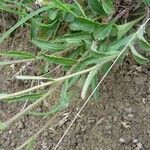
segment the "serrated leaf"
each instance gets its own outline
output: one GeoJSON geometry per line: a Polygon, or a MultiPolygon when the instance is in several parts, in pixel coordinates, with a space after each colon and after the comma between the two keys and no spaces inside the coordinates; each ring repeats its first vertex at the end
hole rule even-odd
{"type": "Polygon", "coordinates": [[[117,25],[118,33],[118,39],[119,39],[125,35],[135,24],[143,18],[144,17],[141,17],[133,21],[129,22],[126,23],[121,25],[117,25]]]}
{"type": "Polygon", "coordinates": [[[67,58],[59,57],[51,55],[46,55],[42,54],[41,56],[40,54],[40,58],[44,59],[45,61],[53,63],[60,64],[67,66],[71,66],[77,62],[76,60],[69,58],[67,58]]]}
{"type": "Polygon", "coordinates": [[[102,15],[106,15],[106,13],[105,13],[101,4],[98,0],[88,0],[88,3],[92,10],[96,12],[97,14],[102,15]]]}
{"type": "Polygon", "coordinates": [[[70,34],[66,35],[68,34],[62,36],[62,37],[59,38],[55,41],[62,42],[66,41],[68,43],[79,43],[83,41],[90,40],[91,39],[91,35],[89,33],[79,32],[81,33],[76,33],[70,34]]]}
{"type": "Polygon", "coordinates": [[[95,29],[94,33],[94,37],[99,40],[103,40],[110,35],[113,25],[114,24],[109,23],[111,24],[107,24],[99,26],[95,29]]]}
{"type": "Polygon", "coordinates": [[[149,8],[150,4],[150,0],[144,0],[145,6],[146,4],[149,8]]]}
{"type": "Polygon", "coordinates": [[[93,79],[98,72],[100,66],[99,65],[93,70],[91,70],[86,79],[84,85],[82,89],[81,96],[82,99],[85,99],[88,89],[93,79]]]}
{"type": "Polygon", "coordinates": [[[110,52],[113,51],[111,52],[116,51],[123,50],[121,48],[125,46],[130,40],[133,36],[132,34],[130,35],[125,37],[114,42],[106,47],[105,51],[108,52],[110,52]]]}
{"type": "Polygon", "coordinates": [[[150,52],[150,43],[149,43],[145,40],[138,40],[138,44],[141,50],[145,51],[150,52]]]}
{"type": "Polygon", "coordinates": [[[110,15],[111,13],[112,15],[114,11],[113,0],[101,0],[102,4],[102,6],[105,12],[110,15]]]}
{"type": "Polygon", "coordinates": [[[132,51],[133,56],[137,63],[141,64],[145,64],[149,62],[149,60],[138,53],[134,46],[132,45],[130,45],[131,53],[132,51]]]}
{"type": "Polygon", "coordinates": [[[80,17],[78,17],[74,19],[74,21],[70,26],[71,30],[85,31],[90,33],[95,31],[96,27],[100,25],[99,23],[95,22],[92,20],[80,17]]]}
{"type": "Polygon", "coordinates": [[[66,49],[66,45],[55,43],[50,42],[46,41],[38,40],[32,40],[33,45],[34,44],[43,50],[49,50],[53,52],[56,51],[60,51],[66,49]]]}
{"type": "Polygon", "coordinates": [[[25,59],[30,59],[36,57],[32,54],[24,51],[7,51],[5,52],[0,52],[0,56],[4,56],[9,57],[18,58],[22,59],[20,58],[25,59]]]}

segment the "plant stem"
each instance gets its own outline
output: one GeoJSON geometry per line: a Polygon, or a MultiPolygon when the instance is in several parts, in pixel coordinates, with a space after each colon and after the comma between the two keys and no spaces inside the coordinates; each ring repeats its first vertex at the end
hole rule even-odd
{"type": "Polygon", "coordinates": [[[63,81],[65,80],[73,77],[79,75],[89,72],[94,69],[95,69],[96,66],[89,68],[75,73],[67,75],[63,77],[58,77],[60,78],[55,79],[52,81],[47,82],[40,85],[35,86],[31,88],[21,91],[7,95],[2,96],[1,95],[0,100],[16,96],[24,94],[35,90],[41,88],[51,85],[58,82],[63,81]]]}

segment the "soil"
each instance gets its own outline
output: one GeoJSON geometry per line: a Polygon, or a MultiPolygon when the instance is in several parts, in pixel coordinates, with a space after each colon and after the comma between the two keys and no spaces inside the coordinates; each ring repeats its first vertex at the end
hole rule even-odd
{"type": "MultiPolygon", "coordinates": [[[[150,65],[139,66],[130,60],[126,60],[120,68],[114,70],[105,80],[99,89],[101,94],[99,99],[90,101],[81,113],[71,128],[58,149],[61,150],[150,150],[150,65]]],[[[73,90],[74,94],[71,105],[65,110],[55,119],[53,126],[46,130],[38,137],[34,147],[35,150],[52,150],[67,128],[80,107],[82,106],[84,102],[80,97],[80,89],[75,86],[73,90]]],[[[0,135],[0,150],[13,150],[41,128],[48,118],[36,117],[30,115],[26,115],[16,122],[7,130],[0,135]]],[[[16,80],[10,80],[13,75],[19,70],[21,66],[15,66],[15,68],[9,66],[3,69],[0,69],[0,92],[10,92],[19,91],[25,88],[29,87],[29,85],[16,80]]],[[[0,50],[8,50],[12,49],[19,50],[35,51],[36,49],[29,42],[26,29],[22,27],[15,32],[15,41],[13,36],[9,38],[0,46],[0,50]]],[[[0,102],[0,120],[4,121],[10,118],[24,107],[25,103],[11,104],[0,102]]],[[[54,97],[57,98],[57,90],[54,97]]],[[[36,109],[42,109],[41,105],[40,107],[36,109]]],[[[31,70],[36,69],[32,67],[31,70]]]]}

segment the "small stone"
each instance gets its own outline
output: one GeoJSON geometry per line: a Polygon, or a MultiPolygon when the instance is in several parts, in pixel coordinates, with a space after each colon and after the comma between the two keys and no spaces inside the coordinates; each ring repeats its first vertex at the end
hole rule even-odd
{"type": "Polygon", "coordinates": [[[11,130],[7,133],[11,134],[13,132],[11,130]]]}
{"type": "Polygon", "coordinates": [[[119,141],[121,143],[125,143],[125,139],[124,138],[120,138],[119,141]]]}
{"type": "Polygon", "coordinates": [[[139,66],[137,68],[136,66],[136,70],[139,72],[142,72],[142,68],[143,67],[139,66]]]}
{"type": "Polygon", "coordinates": [[[137,139],[133,139],[133,142],[134,144],[138,142],[138,140],[137,139]]]}
{"type": "Polygon", "coordinates": [[[145,98],[142,98],[142,102],[145,106],[146,102],[145,98]]]}
{"type": "Polygon", "coordinates": [[[126,122],[122,121],[121,124],[124,128],[131,128],[130,124],[128,123],[130,122],[126,122]]]}
{"type": "Polygon", "coordinates": [[[137,148],[138,146],[139,150],[141,150],[143,147],[142,143],[138,142],[140,143],[137,143],[137,148]]]}
{"type": "Polygon", "coordinates": [[[98,121],[97,121],[96,125],[97,125],[101,124],[104,120],[104,118],[102,118],[98,121]]]}
{"type": "Polygon", "coordinates": [[[134,116],[134,114],[128,114],[129,119],[130,118],[133,118],[134,116]]]}
{"type": "Polygon", "coordinates": [[[23,128],[23,123],[24,122],[20,121],[18,123],[18,128],[21,129],[23,128]]]}
{"type": "Polygon", "coordinates": [[[105,127],[106,131],[107,130],[111,129],[111,127],[112,126],[108,125],[106,126],[105,127]]]}
{"type": "Polygon", "coordinates": [[[130,113],[134,110],[130,107],[128,108],[127,108],[124,110],[128,113],[130,113]]]}

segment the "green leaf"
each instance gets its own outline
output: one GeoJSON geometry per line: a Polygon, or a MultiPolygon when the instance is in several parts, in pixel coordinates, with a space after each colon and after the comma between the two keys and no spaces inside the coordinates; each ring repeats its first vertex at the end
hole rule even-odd
{"type": "Polygon", "coordinates": [[[110,35],[113,25],[114,24],[109,23],[111,24],[107,24],[99,26],[95,29],[94,33],[94,37],[99,40],[103,40],[110,35]]]}
{"type": "MultiPolygon", "coordinates": [[[[95,89],[98,84],[97,76],[96,76],[92,79],[91,83],[91,87],[90,87],[92,91],[95,89]]],[[[93,98],[96,100],[100,99],[100,94],[99,90],[96,90],[93,95],[93,98]]]]}
{"type": "Polygon", "coordinates": [[[69,58],[67,58],[59,57],[51,55],[46,55],[42,54],[41,56],[40,54],[40,58],[44,59],[45,61],[53,63],[60,64],[67,66],[71,66],[77,62],[76,60],[69,58]]]}
{"type": "Polygon", "coordinates": [[[33,93],[31,94],[26,94],[14,97],[11,97],[3,100],[3,101],[11,103],[16,102],[14,103],[19,102],[26,101],[26,100],[30,101],[34,101],[38,99],[44,95],[44,93],[33,93]]]}
{"type": "Polygon", "coordinates": [[[98,0],[88,0],[88,3],[92,10],[96,12],[97,14],[102,15],[106,15],[106,13],[105,13],[101,4],[98,0]]]}
{"type": "Polygon", "coordinates": [[[130,35],[125,37],[114,42],[106,47],[105,51],[108,52],[109,51],[110,52],[122,50],[122,49],[130,40],[133,36],[133,34],[130,35]]]}
{"type": "Polygon", "coordinates": [[[138,53],[133,45],[130,45],[131,53],[132,51],[133,56],[137,63],[141,64],[145,64],[149,62],[149,60],[138,53]]]}
{"type": "Polygon", "coordinates": [[[54,4],[53,4],[55,8],[58,8],[59,9],[70,13],[76,17],[78,16],[73,12],[69,6],[69,5],[66,4],[61,2],[60,0],[53,0],[54,4]]]}
{"type": "Polygon", "coordinates": [[[149,8],[150,4],[150,0],[144,0],[145,6],[146,4],[149,8]]]}
{"type": "Polygon", "coordinates": [[[0,121],[0,131],[2,131],[6,129],[7,125],[4,123],[0,121]]]}
{"type": "Polygon", "coordinates": [[[102,2],[102,6],[105,12],[110,15],[111,14],[115,13],[114,12],[113,0],[101,0],[102,2]]]}
{"type": "Polygon", "coordinates": [[[48,12],[48,17],[52,20],[56,19],[58,12],[58,10],[54,9],[50,9],[48,12]]]}
{"type": "Polygon", "coordinates": [[[79,2],[76,0],[74,0],[74,1],[79,8],[79,9],[84,17],[87,18],[83,9],[79,2]]]}
{"type": "Polygon", "coordinates": [[[88,89],[93,79],[98,72],[100,66],[99,65],[93,70],[91,70],[86,79],[84,85],[82,89],[81,96],[82,99],[85,99],[88,89]]]}
{"type": "Polygon", "coordinates": [[[9,57],[18,58],[22,59],[20,58],[25,59],[30,59],[36,57],[32,54],[24,51],[7,51],[5,52],[0,52],[0,56],[4,56],[9,57]]]}
{"type": "Polygon", "coordinates": [[[74,19],[74,21],[70,26],[71,30],[76,30],[81,31],[79,30],[85,31],[90,33],[95,31],[96,27],[100,25],[99,23],[93,21],[93,20],[80,17],[78,17],[74,19]]]}
{"type": "Polygon", "coordinates": [[[91,40],[91,35],[89,33],[81,32],[80,33],[76,33],[63,35],[63,36],[57,39],[56,40],[56,41],[61,42],[65,42],[66,41],[68,43],[79,43],[83,41],[90,40],[91,40]]]}
{"type": "Polygon", "coordinates": [[[36,15],[53,7],[52,5],[48,5],[50,6],[43,7],[27,15],[20,20],[12,27],[7,31],[4,33],[0,39],[0,43],[2,43],[12,32],[27,21],[36,15]]]}
{"type": "Polygon", "coordinates": [[[68,93],[68,80],[66,80],[63,86],[60,94],[60,98],[56,104],[57,105],[55,105],[52,107],[46,112],[32,112],[32,111],[28,113],[36,116],[47,116],[51,114],[53,114],[69,106],[69,99],[71,95],[69,94],[68,93]]]}
{"type": "Polygon", "coordinates": [[[10,6],[7,5],[1,2],[0,3],[0,10],[7,11],[7,12],[16,14],[20,16],[27,15],[25,13],[14,10],[16,9],[11,9],[10,6]]]}
{"type": "Polygon", "coordinates": [[[148,52],[150,52],[150,43],[149,43],[145,40],[138,40],[138,44],[141,50],[148,52]]]}
{"type": "Polygon", "coordinates": [[[33,147],[35,143],[35,139],[34,138],[31,140],[30,141],[25,149],[26,150],[34,150],[34,147],[33,147]]]}
{"type": "Polygon", "coordinates": [[[143,18],[144,17],[141,17],[133,21],[129,22],[126,23],[121,25],[117,25],[118,33],[118,39],[121,39],[133,26],[143,18]]]}
{"type": "Polygon", "coordinates": [[[54,43],[46,41],[38,40],[34,40],[36,39],[32,40],[33,45],[34,44],[43,50],[49,50],[53,52],[58,51],[60,51],[66,49],[66,45],[62,44],[54,43]]]}

